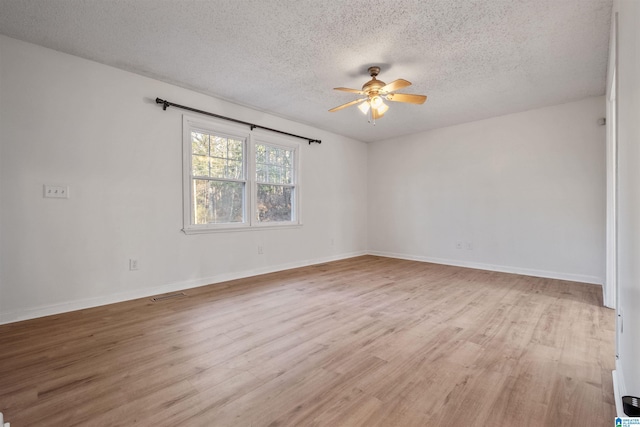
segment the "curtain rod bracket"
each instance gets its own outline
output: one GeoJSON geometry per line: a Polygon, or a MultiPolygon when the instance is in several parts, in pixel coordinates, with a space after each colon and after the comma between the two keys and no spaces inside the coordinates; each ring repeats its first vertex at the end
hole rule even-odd
{"type": "Polygon", "coordinates": [[[168,101],[160,99],[161,98],[156,98],[156,103],[161,104],[163,104],[163,111],[167,111],[166,110],[170,105],[168,101]]]}
{"type": "Polygon", "coordinates": [[[249,126],[252,132],[256,128],[262,129],[282,134],[289,136],[307,140],[309,144],[314,143],[321,144],[321,140],[317,139],[314,139],[274,129],[235,119],[216,114],[201,110],[189,107],[174,103],[156,97],[156,104],[162,104],[163,111],[166,111],[169,106],[172,106],[186,110],[218,118],[249,126]]]}

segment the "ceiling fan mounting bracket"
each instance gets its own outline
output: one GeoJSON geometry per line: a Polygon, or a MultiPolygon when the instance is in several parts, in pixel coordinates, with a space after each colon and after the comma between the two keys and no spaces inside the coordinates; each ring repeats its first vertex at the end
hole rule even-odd
{"type": "Polygon", "coordinates": [[[368,73],[369,71],[370,76],[375,78],[380,72],[380,67],[376,66],[373,66],[368,68],[368,73]]]}

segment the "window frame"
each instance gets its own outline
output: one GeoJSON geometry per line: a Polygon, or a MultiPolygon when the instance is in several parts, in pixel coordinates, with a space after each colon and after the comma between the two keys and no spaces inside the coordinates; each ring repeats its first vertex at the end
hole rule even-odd
{"type": "Polygon", "coordinates": [[[250,131],[244,127],[216,120],[204,120],[200,118],[183,115],[183,226],[182,231],[186,234],[193,234],[232,231],[244,231],[260,229],[270,229],[297,228],[302,226],[301,214],[300,145],[280,137],[256,130],[250,131]],[[191,131],[197,131],[212,135],[212,134],[244,140],[244,154],[243,161],[245,189],[243,202],[244,206],[244,222],[238,223],[218,223],[194,224],[193,199],[193,174],[191,131]],[[292,184],[273,184],[293,187],[292,204],[292,221],[262,222],[257,219],[258,180],[256,174],[256,144],[264,144],[293,151],[292,184]]]}

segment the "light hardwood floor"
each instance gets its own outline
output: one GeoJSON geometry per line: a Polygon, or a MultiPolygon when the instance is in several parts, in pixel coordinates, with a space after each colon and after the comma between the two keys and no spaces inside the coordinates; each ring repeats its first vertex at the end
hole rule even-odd
{"type": "Polygon", "coordinates": [[[614,367],[614,312],[602,307],[600,286],[368,256],[187,290],[187,297],[157,302],[143,299],[0,326],[0,409],[12,426],[128,426],[134,424],[149,426],[606,426],[613,425],[614,409],[611,371],[614,367]]]}

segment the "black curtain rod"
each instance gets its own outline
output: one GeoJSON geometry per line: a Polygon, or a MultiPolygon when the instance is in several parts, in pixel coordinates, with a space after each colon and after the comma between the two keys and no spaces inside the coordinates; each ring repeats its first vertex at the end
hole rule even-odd
{"type": "Polygon", "coordinates": [[[249,126],[251,130],[257,128],[266,130],[298,138],[307,140],[309,144],[314,143],[320,144],[322,140],[314,139],[274,129],[231,118],[220,115],[197,109],[189,107],[174,103],[156,97],[156,104],[162,104],[164,110],[171,106],[198,113],[222,119],[249,126]]]}

